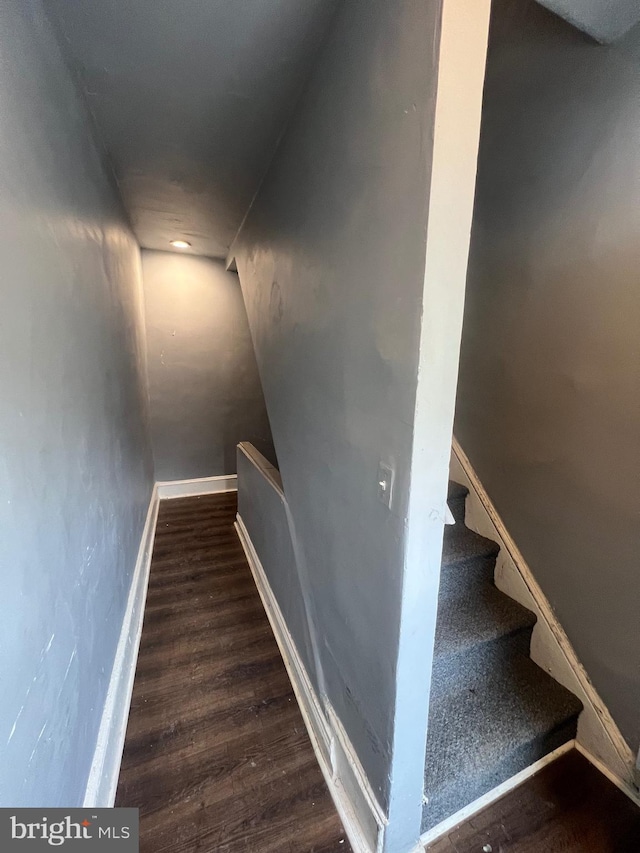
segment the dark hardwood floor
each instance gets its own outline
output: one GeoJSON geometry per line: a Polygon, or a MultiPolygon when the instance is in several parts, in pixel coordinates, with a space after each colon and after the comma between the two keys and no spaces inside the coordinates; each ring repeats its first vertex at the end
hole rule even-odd
{"type": "Polygon", "coordinates": [[[574,749],[549,765],[530,779],[426,848],[429,853],[565,853],[640,853],[640,809],[579,753],[574,749]]]}
{"type": "MultiPolygon", "coordinates": [[[[140,807],[140,853],[352,853],[317,763],[287,675],[233,524],[236,510],[235,492],[221,495],[164,501],[160,508],[141,644],[116,805],[140,807]]],[[[578,753],[573,750],[427,848],[432,853],[640,853],[640,810],[578,753]]]]}
{"type": "Polygon", "coordinates": [[[116,805],[140,807],[141,853],[235,853],[242,850],[263,853],[350,853],[350,848],[317,763],[286,672],[233,524],[236,510],[235,492],[221,495],[163,501],[160,508],[143,631],[116,805]]]}

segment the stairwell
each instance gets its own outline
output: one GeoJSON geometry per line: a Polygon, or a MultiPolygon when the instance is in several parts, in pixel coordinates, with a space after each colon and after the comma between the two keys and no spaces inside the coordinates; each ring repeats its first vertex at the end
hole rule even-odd
{"type": "Polygon", "coordinates": [[[530,640],[536,616],[496,588],[493,577],[499,546],[464,526],[466,487],[450,482],[448,503],[456,523],[445,528],[425,767],[425,801],[422,824],[423,833],[575,736],[578,716],[583,707],[577,698],[540,668],[529,657],[530,640]]]}

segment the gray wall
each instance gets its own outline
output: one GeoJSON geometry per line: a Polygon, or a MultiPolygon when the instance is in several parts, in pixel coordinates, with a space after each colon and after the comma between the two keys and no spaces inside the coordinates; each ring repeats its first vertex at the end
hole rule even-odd
{"type": "MultiPolygon", "coordinates": [[[[383,808],[389,801],[405,535],[424,275],[426,215],[433,118],[439,3],[414,0],[350,0],[342,5],[327,44],[235,249],[287,501],[302,591],[317,649],[316,688],[328,696],[348,732],[383,808]],[[394,502],[391,512],[377,498],[378,463],[381,459],[395,468],[394,502]]],[[[429,680],[427,649],[424,672],[415,672],[416,679],[429,680]]]]}
{"type": "Polygon", "coordinates": [[[611,42],[617,40],[640,20],[640,10],[637,0],[538,0],[545,6],[564,18],[572,24],[587,33],[600,42],[611,42]]]}
{"type": "Polygon", "coordinates": [[[2,3],[0,87],[0,260],[2,296],[0,347],[0,522],[2,593],[0,600],[0,806],[76,806],[82,801],[125,605],[150,496],[152,469],[142,385],[141,292],[138,248],[127,227],[88,130],[87,117],[37,0],[2,3]]]}
{"type": "Polygon", "coordinates": [[[289,524],[290,512],[283,492],[280,474],[253,446],[243,442],[237,449],[238,487],[238,512],[260,559],[291,635],[296,638],[296,645],[310,677],[317,684],[315,653],[304,606],[303,591],[297,571],[296,555],[289,524]]]}
{"type": "Polygon", "coordinates": [[[479,174],[468,285],[456,425],[457,436],[550,601],[588,673],[633,749],[640,743],[640,656],[638,633],[640,606],[640,299],[640,29],[636,28],[622,44],[600,47],[530,1],[502,0],[495,3],[485,94],[479,174]]]}
{"type": "Polygon", "coordinates": [[[250,442],[275,463],[270,430],[238,276],[225,270],[222,262],[165,252],[143,251],[142,256],[148,355],[148,368],[152,432],[156,478],[162,480],[186,479],[236,473],[236,446],[241,440],[250,442]]]}

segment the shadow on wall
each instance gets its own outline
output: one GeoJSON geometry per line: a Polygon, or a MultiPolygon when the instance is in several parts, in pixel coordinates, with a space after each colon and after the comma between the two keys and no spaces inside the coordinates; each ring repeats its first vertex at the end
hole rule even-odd
{"type": "Polygon", "coordinates": [[[157,479],[163,481],[231,474],[236,472],[236,446],[241,441],[251,442],[275,465],[275,453],[243,300],[237,274],[226,271],[221,261],[166,252],[144,251],[142,255],[152,436],[157,479]]]}
{"type": "Polygon", "coordinates": [[[120,212],[120,204],[90,132],[87,114],[39,3],[2,3],[0,34],[0,100],[3,125],[0,149],[0,252],[3,273],[0,348],[0,450],[2,573],[0,612],[0,656],[2,660],[0,805],[16,807],[72,807],[82,803],[153,483],[151,451],[147,428],[142,345],[142,300],[138,247],[120,212]]]}

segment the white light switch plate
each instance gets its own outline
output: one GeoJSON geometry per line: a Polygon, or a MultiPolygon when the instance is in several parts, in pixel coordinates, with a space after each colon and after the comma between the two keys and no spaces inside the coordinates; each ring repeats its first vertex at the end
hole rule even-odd
{"type": "Polygon", "coordinates": [[[386,463],[380,462],[378,470],[378,481],[377,490],[378,498],[389,508],[391,508],[393,491],[394,472],[392,467],[386,463]]]}

